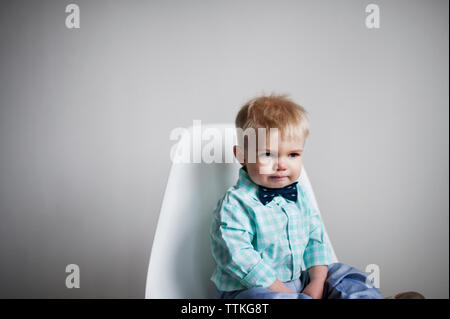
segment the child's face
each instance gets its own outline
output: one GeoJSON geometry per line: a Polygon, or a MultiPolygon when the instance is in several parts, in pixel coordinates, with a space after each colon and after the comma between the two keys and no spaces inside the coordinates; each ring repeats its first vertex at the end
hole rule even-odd
{"type": "Polygon", "coordinates": [[[266,149],[258,149],[256,156],[256,163],[249,163],[246,157],[245,162],[249,176],[256,184],[270,188],[280,188],[293,183],[298,180],[301,172],[302,162],[302,154],[306,140],[302,137],[298,137],[290,139],[283,139],[277,136],[268,138],[266,149]]]}

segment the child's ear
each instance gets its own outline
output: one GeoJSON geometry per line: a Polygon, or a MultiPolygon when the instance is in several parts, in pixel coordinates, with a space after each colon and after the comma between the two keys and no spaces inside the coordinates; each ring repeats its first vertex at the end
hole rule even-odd
{"type": "Polygon", "coordinates": [[[245,165],[245,162],[244,153],[241,147],[237,145],[234,145],[233,147],[233,151],[234,155],[237,160],[241,165],[245,165]]]}

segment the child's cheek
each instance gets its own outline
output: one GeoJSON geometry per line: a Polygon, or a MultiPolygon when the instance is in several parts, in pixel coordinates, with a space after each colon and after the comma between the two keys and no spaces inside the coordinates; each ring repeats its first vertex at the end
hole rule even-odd
{"type": "Polygon", "coordinates": [[[265,160],[260,160],[258,163],[258,168],[259,172],[258,173],[262,175],[272,174],[275,173],[273,163],[271,159],[263,159],[265,160]]]}

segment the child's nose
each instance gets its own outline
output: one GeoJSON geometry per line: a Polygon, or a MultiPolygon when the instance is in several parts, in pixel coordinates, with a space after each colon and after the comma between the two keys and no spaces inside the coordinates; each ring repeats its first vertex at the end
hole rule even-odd
{"type": "Polygon", "coordinates": [[[278,159],[277,164],[277,170],[286,170],[287,166],[286,168],[286,161],[283,159],[278,159]]]}

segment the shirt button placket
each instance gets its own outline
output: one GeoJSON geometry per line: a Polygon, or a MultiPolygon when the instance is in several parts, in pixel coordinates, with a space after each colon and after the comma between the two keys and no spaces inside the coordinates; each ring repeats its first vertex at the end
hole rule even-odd
{"type": "Polygon", "coordinates": [[[288,239],[289,247],[291,251],[292,259],[291,280],[295,279],[293,278],[292,278],[295,272],[295,269],[297,269],[297,258],[295,250],[295,233],[292,228],[296,226],[293,225],[293,218],[292,214],[294,213],[291,208],[287,205],[283,207],[282,208],[283,212],[287,215],[288,222],[287,223],[288,234],[287,239],[288,239]]]}

